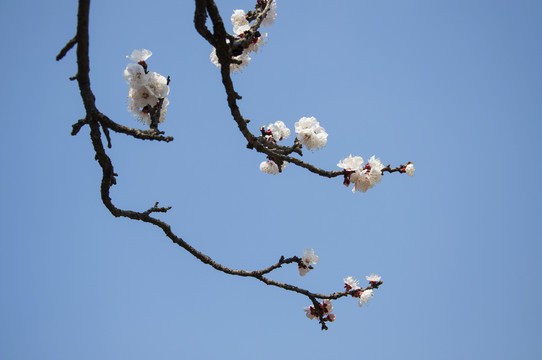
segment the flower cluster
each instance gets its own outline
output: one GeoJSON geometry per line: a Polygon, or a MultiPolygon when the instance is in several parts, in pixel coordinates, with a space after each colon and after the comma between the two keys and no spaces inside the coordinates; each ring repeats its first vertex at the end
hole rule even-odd
{"type": "MultiPolygon", "coordinates": [[[[301,144],[307,147],[308,150],[318,149],[326,145],[328,135],[324,128],[320,126],[315,117],[302,117],[299,121],[295,123],[295,130],[297,134],[296,141],[301,144]]],[[[266,130],[264,126],[260,129],[262,134],[266,140],[275,144],[280,141],[289,137],[291,133],[290,129],[286,127],[282,121],[278,121],[268,125],[266,130]]],[[[268,159],[260,164],[260,170],[263,172],[275,175],[283,170],[287,163],[268,156],[268,159]]]]}
{"type": "MultiPolygon", "coordinates": [[[[256,30],[251,30],[250,22],[256,18],[255,14],[264,10],[269,0],[258,0],[256,7],[256,11],[251,11],[247,14],[244,10],[239,9],[234,11],[231,17],[231,21],[233,26],[233,32],[236,36],[236,40],[241,40],[250,36],[252,40],[241,48],[237,48],[233,47],[232,52],[234,56],[232,58],[235,62],[230,63],[230,72],[240,72],[251,60],[250,53],[258,51],[260,47],[264,45],[267,41],[267,33],[261,33],[256,30]]],[[[276,9],[276,1],[273,1],[260,26],[265,27],[271,26],[274,22],[277,16],[276,9]]],[[[215,48],[210,55],[210,59],[213,64],[220,68],[221,66],[215,48]]],[[[230,42],[227,38],[227,43],[230,44],[230,42]]],[[[231,45],[236,45],[235,42],[231,45]]]]}
{"type": "Polygon", "coordinates": [[[306,146],[306,148],[310,150],[314,149],[318,149],[325,146],[327,142],[328,135],[324,128],[320,126],[318,122],[315,117],[302,117],[299,121],[295,123],[295,130],[297,134],[297,138],[300,143],[306,146]]]}
{"type": "Polygon", "coordinates": [[[302,308],[306,313],[307,317],[312,320],[321,317],[324,321],[328,321],[332,322],[335,321],[336,317],[332,312],[334,307],[331,304],[331,300],[325,299],[319,306],[319,311],[312,305],[308,307],[302,308]]]}
{"type": "Polygon", "coordinates": [[[310,265],[312,264],[316,265],[319,261],[319,257],[315,254],[313,249],[311,248],[305,248],[301,259],[301,263],[298,264],[299,272],[300,276],[305,276],[309,271],[313,269],[314,268],[310,265]]]}
{"type": "MultiPolygon", "coordinates": [[[[359,281],[351,276],[344,278],[344,286],[349,295],[355,298],[358,298],[358,304],[361,308],[364,304],[368,304],[369,300],[374,296],[373,290],[379,287],[382,283],[380,275],[372,274],[365,277],[369,282],[369,286],[364,289],[359,286],[359,281]]],[[[318,307],[312,306],[303,308],[308,318],[312,320],[313,319],[320,318],[322,325],[322,330],[327,329],[323,322],[328,321],[332,322],[335,321],[336,317],[332,312],[333,308],[329,299],[325,299],[318,307]]],[[[315,256],[312,249],[305,249],[304,258],[306,254],[308,259],[312,256],[315,256]]],[[[318,262],[318,257],[315,261],[318,262]]]]}
{"type": "Polygon", "coordinates": [[[374,187],[374,185],[382,180],[382,170],[384,167],[380,160],[372,156],[365,165],[362,157],[349,155],[348,157],[340,161],[337,166],[344,169],[344,185],[349,186],[352,182],[354,185],[352,192],[359,191],[364,192],[374,187]]]}
{"type": "Polygon", "coordinates": [[[148,72],[146,61],[153,53],[145,48],[140,50],[134,50],[130,56],[126,57],[134,62],[128,64],[123,73],[125,81],[129,84],[128,99],[128,110],[135,116],[138,121],[151,125],[151,114],[160,110],[158,123],[165,121],[165,116],[169,102],[167,97],[169,93],[168,79],[161,75],[155,72],[148,72]]]}
{"type": "Polygon", "coordinates": [[[351,276],[348,277],[343,280],[345,284],[345,289],[349,292],[352,297],[359,298],[358,304],[361,308],[364,304],[368,304],[368,302],[374,295],[373,288],[378,288],[382,283],[381,276],[374,274],[370,274],[372,275],[366,276],[366,278],[370,285],[365,289],[359,287],[359,281],[351,276]]]}
{"type": "MultiPolygon", "coordinates": [[[[280,141],[289,137],[291,133],[290,129],[286,127],[282,121],[278,121],[268,125],[266,130],[264,125],[260,130],[262,134],[268,142],[276,143],[280,141]]],[[[287,166],[287,162],[283,161],[279,159],[275,159],[268,157],[268,159],[260,164],[260,170],[265,173],[275,175],[283,171],[286,166],[287,166]]]]}

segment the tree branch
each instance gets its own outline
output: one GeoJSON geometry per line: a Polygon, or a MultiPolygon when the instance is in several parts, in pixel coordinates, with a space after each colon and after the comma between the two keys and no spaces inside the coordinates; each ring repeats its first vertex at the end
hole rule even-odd
{"type": "Polygon", "coordinates": [[[158,207],[158,203],[148,210],[141,212],[120,209],[113,204],[110,195],[110,188],[117,183],[112,162],[105,150],[101,137],[100,124],[104,129],[109,128],[115,131],[120,132],[136,137],[152,140],[159,140],[168,141],[167,138],[162,138],[157,135],[120,126],[98,111],[95,105],[95,98],[91,90],[89,77],[88,34],[88,22],[89,0],[80,0],[79,5],[77,39],[77,47],[78,81],[81,95],[87,112],[87,116],[73,125],[75,134],[87,123],[90,127],[90,137],[96,154],[96,158],[102,170],[101,193],[102,202],[114,217],[124,217],[149,223],[154,225],[161,229],[170,240],[183,248],[203,263],[209,265],[218,270],[227,274],[246,277],[252,277],[269,285],[321,299],[335,299],[348,295],[344,293],[335,293],[328,295],[311,292],[292,285],[283,283],[262,276],[286,264],[299,263],[300,259],[296,257],[286,259],[282,256],[278,263],[262,270],[251,271],[231,269],[216,262],[210,257],[195,249],[181,238],[174,234],[169,224],[151,216],[152,213],[161,212],[165,214],[171,207],[158,207]]]}
{"type": "MultiPolygon", "coordinates": [[[[279,159],[286,162],[294,164],[318,175],[329,178],[339,177],[345,173],[341,170],[331,171],[324,170],[311,164],[289,155],[293,152],[295,152],[301,155],[301,144],[290,147],[283,147],[256,136],[251,133],[247,126],[248,121],[243,117],[237,104],[237,100],[241,99],[241,96],[235,91],[230,72],[231,54],[231,50],[227,43],[227,32],[214,0],[205,0],[209,14],[213,24],[216,47],[216,52],[221,66],[220,71],[223,83],[227,96],[227,102],[233,118],[237,124],[240,131],[247,141],[247,148],[254,149],[258,152],[266,154],[271,158],[279,159]]],[[[259,12],[256,18],[256,23],[250,27],[257,29],[272,5],[272,1],[268,1],[263,11],[259,12]]],[[[389,173],[394,171],[385,170],[389,173]]]]}
{"type": "Polygon", "coordinates": [[[195,7],[194,24],[197,31],[201,36],[205,39],[215,48],[215,42],[212,34],[206,25],[207,16],[206,7],[207,7],[206,0],[195,0],[195,7]]]}
{"type": "Polygon", "coordinates": [[[77,42],[77,36],[76,36],[73,38],[64,46],[56,57],[56,61],[58,61],[62,59],[67,53],[77,42]]]}
{"type": "MultiPolygon", "coordinates": [[[[76,77],[87,116],[72,125],[72,135],[76,135],[85,124],[90,126],[90,137],[95,153],[95,158],[102,170],[102,177],[100,191],[102,202],[114,217],[124,217],[148,223],[158,227],[171,241],[184,249],[203,263],[211,266],[217,270],[230,275],[255,278],[263,283],[307,296],[317,306],[317,299],[335,300],[349,295],[354,296],[353,292],[346,291],[329,294],[315,293],[295,286],[270,279],[264,276],[285,265],[297,263],[299,268],[306,265],[296,256],[288,258],[281,257],[277,263],[264,269],[252,271],[232,269],[216,262],[212,258],[196,249],[174,233],[169,224],[150,215],[157,213],[166,213],[172,207],[158,207],[158,201],[152,207],[142,212],[120,209],[112,202],[110,194],[111,187],[116,184],[116,175],[112,162],[105,149],[102,139],[101,127],[109,147],[111,147],[109,130],[128,135],[141,140],[172,141],[173,137],[165,136],[156,128],[144,131],[120,125],[110,119],[96,108],[94,95],[91,89],[89,74],[90,69],[89,52],[89,12],[90,0],[79,0],[76,36],[62,49],[56,59],[62,58],[73,46],[77,45],[76,55],[78,72],[76,77]]],[[[330,178],[343,175],[344,171],[326,171],[288,155],[296,153],[302,156],[301,145],[296,141],[292,147],[281,146],[267,141],[262,136],[256,137],[247,128],[247,121],[241,114],[236,101],[242,98],[235,92],[230,75],[231,51],[227,41],[231,35],[227,34],[214,0],[196,0],[196,7],[194,21],[198,33],[216,47],[219,60],[222,65],[221,70],[222,81],[226,90],[228,105],[235,121],[250,147],[271,157],[292,163],[319,175],[330,178]],[[214,35],[209,31],[205,24],[208,13],[213,23],[214,35]]],[[[263,11],[256,16],[255,30],[260,25],[272,2],[268,1],[263,11]]],[[[327,329],[324,318],[320,316],[321,329],[327,329]]],[[[401,171],[401,167],[392,169],[388,166],[385,171],[390,172],[401,171]]],[[[381,283],[371,286],[376,289],[381,283]]],[[[158,117],[160,111],[158,106],[158,117]]]]}

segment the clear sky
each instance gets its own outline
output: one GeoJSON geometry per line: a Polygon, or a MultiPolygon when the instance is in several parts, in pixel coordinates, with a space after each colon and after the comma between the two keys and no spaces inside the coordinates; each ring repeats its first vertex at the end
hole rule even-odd
{"type": "MultiPolygon", "coordinates": [[[[301,279],[295,266],[286,266],[270,276],[323,294],[342,290],[345,276],[382,275],[384,283],[366,309],[350,297],[334,302],[337,319],[326,333],[303,314],[309,299],[256,281],[224,275],[199,262],[150,225],[113,217],[99,200],[100,174],[85,127],[77,137],[70,136],[71,125],[85,115],[76,84],[67,79],[76,72],[74,51],[58,64],[54,56],[75,33],[76,1],[61,0],[49,2],[0,1],[0,45],[3,50],[1,100],[4,123],[2,143],[0,274],[0,359],[249,359],[357,357],[379,359],[540,359],[542,273],[541,149],[542,91],[542,2],[534,0],[402,0],[278,1],[278,18],[269,31],[269,42],[242,73],[234,76],[242,111],[254,130],[280,119],[291,129],[301,116],[315,116],[329,134],[327,147],[314,153],[306,150],[304,159],[328,170],[337,170],[336,163],[351,153],[368,159],[373,154],[394,166],[413,160],[417,170],[415,178],[390,173],[368,193],[352,193],[339,178],[329,180],[292,166],[276,177],[261,173],[258,166],[265,156],[249,150],[230,115],[217,68],[208,61],[211,48],[193,29],[194,1],[92,1],[90,26],[91,78],[99,109],[120,124],[142,128],[126,110],[128,88],[121,75],[132,49],[146,48],[153,51],[149,69],[172,77],[167,120],[160,128],[176,138],[170,144],[144,142],[113,133],[110,153],[119,177],[111,198],[122,209],[146,210],[157,201],[174,209],[162,217],[186,241],[228,267],[252,270],[267,267],[283,256],[300,255],[305,247],[313,247],[321,259],[315,270],[301,279]]],[[[218,1],[227,24],[234,9],[251,10],[254,0],[218,1]]]]}

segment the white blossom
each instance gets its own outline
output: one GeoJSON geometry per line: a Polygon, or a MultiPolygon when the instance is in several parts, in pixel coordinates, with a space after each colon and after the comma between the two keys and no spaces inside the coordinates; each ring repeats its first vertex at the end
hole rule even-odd
{"type": "Polygon", "coordinates": [[[275,20],[277,16],[276,10],[276,6],[277,4],[275,0],[271,5],[271,7],[267,13],[261,24],[262,27],[269,27],[273,25],[275,20]]]}
{"type": "Polygon", "coordinates": [[[154,106],[158,103],[158,99],[148,87],[143,85],[143,86],[130,87],[128,95],[129,103],[133,106],[138,108],[142,108],[148,105],[150,106],[154,106]]]}
{"type": "Polygon", "coordinates": [[[297,134],[298,132],[297,138],[301,144],[305,145],[309,150],[314,149],[318,149],[326,145],[328,135],[323,127],[320,126],[316,118],[312,117],[302,117],[299,121],[295,123],[295,130],[297,134]]]}
{"type": "MultiPolygon", "coordinates": [[[[151,121],[150,113],[145,106],[138,106],[134,101],[129,101],[128,107],[128,111],[132,113],[133,116],[135,116],[137,121],[150,125],[151,121]]],[[[169,103],[168,98],[164,98],[160,113],[160,115],[158,123],[163,123],[165,120],[165,116],[167,112],[167,107],[169,103]]]]}
{"type": "Polygon", "coordinates": [[[308,318],[312,320],[313,319],[317,318],[316,312],[314,307],[312,306],[307,307],[303,308],[303,311],[305,311],[308,318]]]}
{"type": "Polygon", "coordinates": [[[376,274],[371,274],[368,276],[366,276],[366,280],[370,282],[380,282],[381,278],[381,276],[376,274]]]}
{"type": "Polygon", "coordinates": [[[285,126],[284,122],[280,121],[276,121],[276,122],[267,126],[267,129],[271,131],[272,135],[271,135],[275,142],[285,139],[289,137],[291,133],[290,129],[285,126]]]}
{"type": "Polygon", "coordinates": [[[230,72],[241,72],[243,68],[247,65],[248,65],[251,60],[251,58],[248,54],[248,52],[245,52],[239,56],[233,57],[233,59],[241,61],[241,63],[239,64],[231,63],[230,66],[230,72]]]}
{"type": "Polygon", "coordinates": [[[159,123],[165,121],[165,116],[169,102],[167,98],[169,91],[168,80],[163,76],[154,72],[147,73],[142,65],[138,63],[146,60],[152,55],[151,51],[144,49],[139,50],[134,50],[128,58],[136,62],[128,64],[123,73],[125,81],[129,84],[128,97],[128,110],[135,116],[138,121],[151,125],[151,111],[156,110],[161,98],[162,100],[162,105],[160,110],[159,123]]]}
{"type": "Polygon", "coordinates": [[[413,177],[415,172],[415,168],[413,164],[411,163],[409,163],[405,168],[405,172],[411,177],[413,177]]]}
{"type": "Polygon", "coordinates": [[[365,192],[369,189],[374,187],[374,185],[382,180],[382,170],[384,167],[379,159],[376,159],[374,155],[373,155],[363,169],[356,171],[350,175],[350,180],[354,185],[352,192],[356,191],[365,192]]]}
{"type": "Polygon", "coordinates": [[[148,75],[145,72],[144,67],[137,63],[129,63],[123,72],[123,76],[126,82],[131,86],[138,86],[146,84],[148,75]]]}
{"type": "Polygon", "coordinates": [[[264,46],[267,43],[268,39],[268,33],[263,33],[257,38],[256,42],[254,42],[250,43],[248,48],[249,52],[258,52],[259,48],[264,46]]]}
{"type": "Polygon", "coordinates": [[[234,11],[231,17],[231,21],[233,25],[234,29],[234,33],[239,34],[236,30],[237,29],[243,26],[246,26],[250,24],[246,18],[246,14],[244,10],[241,10],[237,9],[239,10],[234,10],[234,11]]]}
{"type": "MultiPolygon", "coordinates": [[[[330,313],[333,311],[333,307],[331,303],[331,300],[327,299],[326,299],[320,304],[319,305],[319,309],[321,312],[322,316],[326,315],[327,313],[328,317],[329,322],[330,321],[334,321],[337,317],[335,315],[330,313]]],[[[318,313],[314,306],[309,306],[302,309],[305,311],[308,318],[312,320],[318,318],[318,313]]]]}
{"type": "Polygon", "coordinates": [[[348,171],[355,171],[360,170],[364,162],[363,158],[359,156],[355,156],[349,155],[348,157],[340,161],[337,165],[339,167],[344,169],[348,171]]]}
{"type": "Polygon", "coordinates": [[[374,155],[369,159],[369,164],[371,168],[369,174],[370,179],[371,177],[371,182],[373,186],[382,180],[382,170],[385,166],[381,163],[380,159],[376,159],[374,155]]]}
{"type": "MultiPolygon", "coordinates": [[[[230,73],[235,72],[241,72],[244,67],[250,62],[251,58],[249,55],[252,52],[257,52],[261,46],[263,46],[267,41],[267,33],[261,33],[261,35],[252,42],[244,49],[242,54],[234,57],[232,59],[240,61],[240,64],[230,63],[230,73]]],[[[233,27],[233,33],[240,37],[242,37],[245,32],[249,31],[251,27],[249,22],[246,17],[247,15],[244,10],[236,9],[231,16],[231,20],[233,27]]],[[[276,13],[275,9],[276,5],[273,1],[270,9],[262,22],[262,26],[270,26],[276,17],[276,13]]],[[[216,49],[214,49],[210,55],[211,62],[220,68],[221,65],[216,54],[216,49]]]]}
{"type": "Polygon", "coordinates": [[[163,101],[161,110],[159,119],[159,123],[161,123],[165,121],[165,116],[167,112],[167,107],[169,104],[169,100],[166,96],[163,101]]]}
{"type": "MultiPolygon", "coordinates": [[[[236,56],[231,59],[233,59],[241,61],[241,63],[239,64],[231,63],[230,66],[230,73],[235,72],[241,72],[244,67],[250,62],[251,58],[248,54],[249,52],[244,50],[243,54],[236,56]]],[[[213,48],[213,50],[210,55],[210,59],[213,64],[219,68],[221,68],[221,65],[219,61],[218,57],[216,53],[216,48],[213,48]]]]}
{"type": "Polygon", "coordinates": [[[347,278],[343,279],[345,284],[345,287],[347,291],[360,289],[359,285],[359,281],[352,277],[353,276],[348,276],[347,278]]]}
{"type": "Polygon", "coordinates": [[[302,256],[302,260],[304,264],[308,266],[312,264],[318,264],[319,260],[319,257],[315,254],[313,249],[311,248],[305,248],[302,256]]]}
{"type": "Polygon", "coordinates": [[[210,55],[210,60],[213,64],[219,68],[221,68],[221,65],[218,59],[218,57],[216,53],[216,48],[213,48],[213,49],[210,55]]]}
{"type": "Polygon", "coordinates": [[[144,112],[140,107],[136,106],[135,106],[133,102],[129,102],[128,105],[128,110],[136,119],[138,121],[145,124],[150,125],[151,123],[150,115],[148,112],[144,112]]]}
{"type": "Polygon", "coordinates": [[[250,30],[250,26],[247,21],[247,24],[245,25],[238,26],[234,26],[233,31],[236,35],[238,35],[242,34],[246,31],[250,30]]]}
{"type": "Polygon", "coordinates": [[[152,54],[151,50],[143,49],[137,50],[138,49],[134,50],[130,56],[126,57],[137,63],[142,61],[146,61],[152,54]]]}
{"type": "Polygon", "coordinates": [[[301,276],[305,276],[311,269],[311,264],[317,264],[319,261],[319,257],[315,254],[313,249],[311,248],[305,248],[301,259],[303,263],[298,265],[299,273],[301,276]]]}
{"type": "Polygon", "coordinates": [[[321,305],[322,310],[324,314],[328,314],[332,312],[333,311],[333,307],[331,303],[331,300],[327,299],[324,299],[321,305]]]}
{"type": "Polygon", "coordinates": [[[367,289],[369,290],[364,290],[359,299],[358,305],[361,307],[366,303],[368,307],[368,302],[372,296],[374,296],[372,289],[367,289]]]}
{"type": "Polygon", "coordinates": [[[279,167],[273,160],[269,159],[265,161],[263,161],[260,165],[260,171],[270,174],[275,175],[279,173],[279,167]]]}
{"type": "Polygon", "coordinates": [[[160,98],[166,98],[169,93],[169,87],[167,83],[167,79],[163,76],[155,72],[148,73],[148,81],[146,85],[147,87],[152,93],[155,97],[160,98]]]}

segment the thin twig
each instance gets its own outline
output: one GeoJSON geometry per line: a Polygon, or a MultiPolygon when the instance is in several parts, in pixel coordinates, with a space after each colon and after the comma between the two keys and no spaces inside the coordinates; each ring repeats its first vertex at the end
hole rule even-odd
{"type": "Polygon", "coordinates": [[[77,36],[76,36],[69,41],[68,41],[66,45],[64,46],[56,57],[56,61],[58,61],[62,59],[67,53],[70,49],[74,47],[77,42],[77,36]]]}

